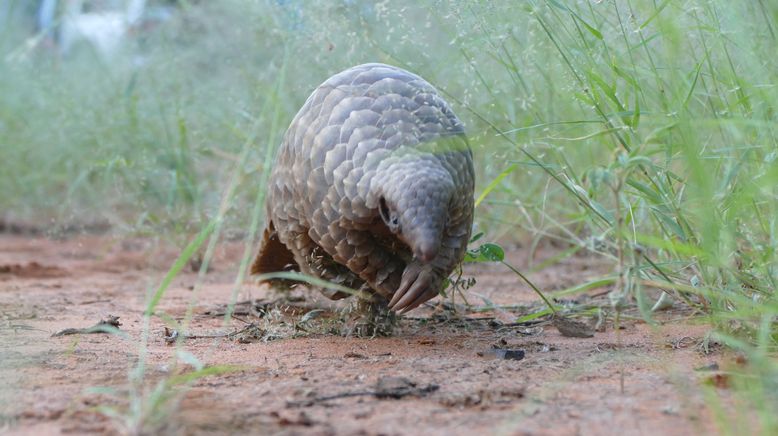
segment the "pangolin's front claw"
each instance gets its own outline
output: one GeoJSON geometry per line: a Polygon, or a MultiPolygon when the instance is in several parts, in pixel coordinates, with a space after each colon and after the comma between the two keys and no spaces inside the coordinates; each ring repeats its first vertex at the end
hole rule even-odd
{"type": "Polygon", "coordinates": [[[421,266],[417,263],[411,263],[406,268],[403,273],[400,285],[394,293],[388,305],[388,309],[395,310],[395,306],[415,282],[421,271],[421,266]]]}
{"type": "Polygon", "coordinates": [[[414,300],[412,301],[398,312],[400,314],[404,314],[414,309],[437,296],[439,292],[437,288],[431,285],[427,285],[425,291],[414,300]]]}
{"type": "Polygon", "coordinates": [[[438,293],[436,276],[431,266],[412,263],[405,270],[400,287],[398,288],[389,304],[389,308],[400,313],[405,313],[417,307],[427,301],[435,297],[438,293]]]}

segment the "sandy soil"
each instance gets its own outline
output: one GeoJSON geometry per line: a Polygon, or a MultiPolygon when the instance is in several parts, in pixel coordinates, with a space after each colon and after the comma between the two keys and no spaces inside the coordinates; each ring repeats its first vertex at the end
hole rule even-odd
{"type": "MultiPolygon", "coordinates": [[[[507,312],[451,315],[433,307],[423,307],[402,320],[394,337],[366,339],[306,332],[300,318],[308,309],[291,309],[271,322],[245,313],[240,319],[258,324],[266,340],[253,342],[231,338],[186,339],[181,348],[207,365],[235,365],[240,369],[196,380],[170,411],[162,416],[160,431],[173,434],[238,433],[328,434],[694,434],[716,431],[699,388],[711,374],[697,369],[730,359],[721,349],[704,355],[696,345],[709,328],[686,320],[682,313],[668,313],[664,325],[651,326],[639,321],[625,321],[619,337],[611,324],[591,338],[567,338],[550,325],[516,326],[502,324],[514,316],[507,312]],[[377,397],[379,380],[399,383],[412,394],[398,399],[377,397]],[[524,351],[522,360],[500,359],[491,351],[494,346],[524,351]]],[[[81,236],[58,241],[32,236],[0,234],[0,431],[10,434],[121,433],[121,421],[98,413],[99,406],[127,407],[128,376],[137,363],[147,293],[156,287],[175,258],[177,250],[147,240],[81,236]],[[88,327],[110,314],[119,317],[125,337],[105,334],[51,335],[63,329],[88,327]],[[92,389],[108,386],[125,393],[117,398],[92,389]]],[[[229,300],[243,245],[236,243],[219,247],[212,269],[198,287],[196,274],[187,270],[176,279],[159,307],[172,317],[181,320],[192,297],[197,297],[190,333],[203,335],[244,329],[245,323],[206,315],[229,300]]],[[[499,304],[537,304],[537,297],[512,274],[493,264],[467,268],[477,280],[468,297],[472,304],[483,305],[481,296],[499,304]]],[[[544,290],[560,289],[603,274],[608,267],[584,256],[575,256],[530,276],[544,290]]],[[[191,366],[171,366],[177,348],[165,342],[163,320],[155,318],[151,321],[146,374],[150,386],[170,374],[191,371],[191,366]]],[[[272,299],[267,289],[248,283],[239,288],[238,300],[272,299]]],[[[525,250],[517,249],[508,254],[513,265],[526,266],[525,250]]],[[[332,304],[312,296],[303,305],[332,309],[332,304]]],[[[548,247],[537,252],[536,263],[558,251],[548,247]]]]}

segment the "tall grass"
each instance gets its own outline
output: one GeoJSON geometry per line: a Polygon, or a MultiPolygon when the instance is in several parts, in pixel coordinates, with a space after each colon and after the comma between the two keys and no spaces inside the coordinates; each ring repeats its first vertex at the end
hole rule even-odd
{"type": "Polygon", "coordinates": [[[676,302],[692,306],[716,328],[716,338],[748,355],[749,365],[736,382],[746,408],[755,410],[763,433],[778,431],[772,411],[778,409],[776,349],[778,216],[778,113],[777,4],[766,1],[685,0],[441,2],[224,1],[181,4],[171,20],[131,41],[111,60],[102,59],[85,45],[64,59],[23,43],[31,34],[16,21],[0,34],[0,193],[0,210],[5,218],[27,220],[44,217],[62,221],[101,218],[134,233],[172,228],[186,239],[218,216],[230,230],[254,228],[264,179],[279,135],[311,90],[330,74],[357,63],[379,61],[405,66],[425,77],[445,93],[467,125],[475,148],[480,193],[476,225],[494,240],[551,238],[613,261],[614,305],[643,300],[646,287],[664,289],[676,302]],[[225,186],[232,186],[234,195],[222,198],[225,186]],[[238,164],[240,177],[230,178],[238,164]],[[244,150],[247,140],[258,145],[244,150]]]}
{"type": "MultiPolygon", "coordinates": [[[[505,199],[492,198],[494,210],[516,208],[505,200],[523,198],[521,208],[534,210],[546,228],[528,227],[532,231],[578,244],[596,243],[612,258],[618,279],[613,294],[617,299],[640,296],[645,285],[672,291],[707,317],[717,329],[716,337],[748,354],[750,364],[741,384],[746,409],[758,410],[759,428],[768,433],[776,431],[774,386],[778,378],[776,359],[776,210],[778,145],[775,138],[778,76],[773,52],[776,41],[773,29],[778,7],[761,2],[734,4],[722,2],[590,2],[566,3],[552,1],[527,3],[523,39],[511,28],[501,28],[499,17],[509,14],[505,9],[482,21],[478,12],[462,18],[461,29],[488,24],[483,33],[493,49],[464,57],[480,80],[502,65],[504,74],[514,74],[513,94],[527,88],[548,94],[524,114],[533,118],[515,122],[492,111],[466,104],[485,125],[511,145],[516,162],[541,168],[553,186],[528,198],[509,183],[504,184],[505,199]],[[536,73],[516,67],[531,50],[542,53],[543,64],[534,55],[536,73]],[[534,86],[528,77],[546,81],[534,86]],[[548,103],[555,112],[545,112],[548,103]]],[[[503,82],[482,83],[481,92],[497,96],[510,93],[501,89],[503,82]]],[[[516,182],[526,176],[512,172],[516,182]]]]}

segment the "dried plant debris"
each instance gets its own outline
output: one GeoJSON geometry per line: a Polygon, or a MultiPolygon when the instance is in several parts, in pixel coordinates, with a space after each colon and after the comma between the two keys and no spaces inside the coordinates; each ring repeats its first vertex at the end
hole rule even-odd
{"type": "MultiPolygon", "coordinates": [[[[271,300],[257,299],[241,301],[234,304],[232,309],[229,313],[234,316],[253,316],[259,318],[264,318],[271,312],[275,310],[279,310],[290,315],[314,312],[310,319],[320,316],[322,312],[315,312],[318,310],[325,312],[321,308],[314,306],[303,299],[291,295],[286,297],[271,300]]],[[[216,318],[224,317],[228,312],[229,305],[219,305],[218,307],[208,310],[203,313],[206,316],[216,318]]]]}
{"type": "Polygon", "coordinates": [[[179,337],[179,333],[178,330],[172,329],[167,328],[169,327],[165,327],[164,330],[163,334],[163,338],[167,344],[174,344],[179,337]]]}
{"type": "Polygon", "coordinates": [[[277,419],[278,424],[285,426],[297,426],[310,427],[316,424],[316,421],[303,411],[298,411],[294,413],[290,411],[272,411],[269,416],[277,419]]]}
{"type": "Polygon", "coordinates": [[[203,312],[203,316],[211,318],[221,318],[228,314],[231,318],[247,324],[254,324],[256,328],[252,329],[244,329],[240,332],[222,333],[218,337],[230,336],[242,343],[318,335],[341,334],[341,328],[344,322],[343,318],[348,312],[319,307],[314,303],[302,301],[293,295],[282,298],[266,300],[262,299],[245,300],[234,304],[231,311],[228,305],[220,305],[213,309],[203,312]]]}
{"type": "Polygon", "coordinates": [[[567,318],[561,315],[555,315],[552,321],[552,325],[559,331],[561,335],[567,337],[586,338],[590,338],[594,336],[594,329],[586,323],[579,321],[567,318]]]}
{"type": "Polygon", "coordinates": [[[288,407],[309,407],[319,403],[324,403],[332,400],[350,397],[365,396],[373,396],[379,399],[401,399],[408,396],[415,397],[423,397],[438,390],[439,386],[435,384],[428,384],[424,386],[420,386],[416,383],[404,377],[396,377],[386,376],[378,379],[373,389],[369,390],[353,391],[349,391],[330,395],[316,396],[314,392],[312,397],[304,400],[286,402],[288,407]]]}
{"type": "Polygon", "coordinates": [[[439,401],[441,405],[448,407],[464,407],[487,406],[493,404],[506,404],[521,399],[525,396],[525,387],[488,386],[471,392],[454,392],[443,395],[439,401]]]}
{"type": "Polygon", "coordinates": [[[345,359],[346,358],[361,359],[367,359],[368,357],[366,355],[359,353],[351,351],[344,354],[345,359]]]}
{"type": "Polygon", "coordinates": [[[92,326],[87,328],[67,328],[59,331],[53,334],[52,337],[64,336],[68,335],[81,334],[108,333],[115,333],[117,329],[121,326],[118,316],[108,315],[105,319],[101,319],[99,322],[92,326]]]}
{"type": "Polygon", "coordinates": [[[695,371],[704,372],[709,371],[707,372],[714,371],[719,371],[720,369],[719,365],[717,362],[713,362],[708,364],[694,369],[695,371]]]}
{"type": "Polygon", "coordinates": [[[408,396],[415,396],[420,397],[439,389],[438,385],[432,384],[422,387],[417,387],[416,383],[404,377],[394,377],[388,376],[379,378],[375,386],[376,390],[374,394],[377,398],[385,399],[386,398],[399,399],[408,396]]]}
{"type": "Polygon", "coordinates": [[[479,357],[503,360],[520,360],[524,359],[525,355],[525,351],[522,349],[493,348],[485,351],[476,352],[479,357]]]}
{"type": "Polygon", "coordinates": [[[503,337],[492,344],[491,349],[520,349],[526,353],[546,353],[559,350],[556,346],[540,341],[536,341],[528,342],[524,340],[515,340],[512,338],[507,338],[503,337]]]}
{"type": "Polygon", "coordinates": [[[698,338],[690,336],[684,336],[680,338],[676,338],[669,340],[665,343],[665,347],[675,350],[683,349],[692,346],[699,344],[702,341],[698,338]]]}
{"type": "Polygon", "coordinates": [[[250,343],[259,341],[273,339],[268,336],[267,331],[252,323],[242,329],[232,332],[212,334],[188,334],[184,335],[179,333],[177,330],[164,327],[163,338],[167,344],[174,344],[177,340],[202,339],[225,338],[233,339],[240,343],[250,343]]]}

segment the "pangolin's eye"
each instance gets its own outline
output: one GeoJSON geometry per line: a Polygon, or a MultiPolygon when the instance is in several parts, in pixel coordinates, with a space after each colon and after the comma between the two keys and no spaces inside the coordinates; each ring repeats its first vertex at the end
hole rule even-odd
{"type": "Polygon", "coordinates": [[[394,232],[399,232],[399,217],[395,212],[391,211],[384,197],[379,198],[379,213],[382,219],[387,226],[394,232]]]}

